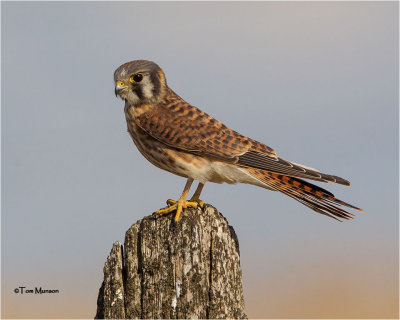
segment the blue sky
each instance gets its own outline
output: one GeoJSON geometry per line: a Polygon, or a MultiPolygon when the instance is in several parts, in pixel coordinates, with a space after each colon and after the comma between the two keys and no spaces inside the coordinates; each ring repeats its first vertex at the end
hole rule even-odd
{"type": "Polygon", "coordinates": [[[352,221],[340,223],[315,213],[286,196],[249,185],[206,185],[201,198],[219,209],[235,229],[240,241],[246,308],[249,317],[373,317],[388,318],[398,314],[398,34],[398,2],[150,2],[2,2],[2,291],[3,317],[60,317],[91,318],[95,313],[97,292],[102,280],[102,268],[113,242],[124,239],[124,233],[132,223],[164,206],[166,199],[179,197],[185,180],[155,168],[139,154],[127,133],[122,101],[114,97],[113,71],[122,63],[137,59],[154,60],[164,69],[169,86],[187,101],[217,118],[233,129],[269,145],[283,158],[349,179],[352,186],[322,185],[341,199],[366,209],[352,221]],[[43,297],[14,295],[13,289],[21,285],[60,289],[60,294],[43,297]]]}

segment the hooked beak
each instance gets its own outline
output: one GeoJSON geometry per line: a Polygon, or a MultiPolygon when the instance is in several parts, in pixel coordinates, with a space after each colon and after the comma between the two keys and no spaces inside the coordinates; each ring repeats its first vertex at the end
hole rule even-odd
{"type": "Polygon", "coordinates": [[[121,92],[127,89],[129,87],[123,83],[125,82],[119,81],[116,82],[115,91],[115,95],[118,96],[120,92],[121,92]]]}

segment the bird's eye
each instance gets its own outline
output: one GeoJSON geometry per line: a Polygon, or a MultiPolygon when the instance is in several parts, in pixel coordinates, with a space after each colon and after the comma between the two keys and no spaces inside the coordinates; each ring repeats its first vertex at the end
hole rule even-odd
{"type": "Polygon", "coordinates": [[[132,75],[129,79],[130,82],[133,83],[137,83],[142,81],[143,79],[143,74],[139,73],[132,75]]]}

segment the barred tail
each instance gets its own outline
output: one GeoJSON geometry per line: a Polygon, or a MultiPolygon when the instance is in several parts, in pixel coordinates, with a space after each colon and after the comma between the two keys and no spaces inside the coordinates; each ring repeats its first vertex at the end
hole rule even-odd
{"type": "Polygon", "coordinates": [[[326,190],[320,187],[298,178],[294,178],[279,174],[259,169],[249,168],[243,168],[242,170],[249,174],[267,188],[279,191],[289,196],[315,211],[340,221],[340,219],[351,219],[355,216],[338,206],[344,206],[361,211],[363,210],[345,202],[335,198],[333,194],[326,190]]]}

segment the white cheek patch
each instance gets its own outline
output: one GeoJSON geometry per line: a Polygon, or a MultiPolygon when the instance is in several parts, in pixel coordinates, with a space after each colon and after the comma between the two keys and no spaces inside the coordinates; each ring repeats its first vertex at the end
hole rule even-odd
{"type": "Polygon", "coordinates": [[[151,99],[153,96],[153,92],[154,86],[151,82],[148,76],[143,79],[143,82],[142,87],[144,96],[148,99],[151,99]]]}
{"type": "Polygon", "coordinates": [[[134,105],[138,103],[140,99],[139,98],[136,93],[135,93],[132,91],[130,91],[127,96],[127,100],[132,104],[134,105]]]}

